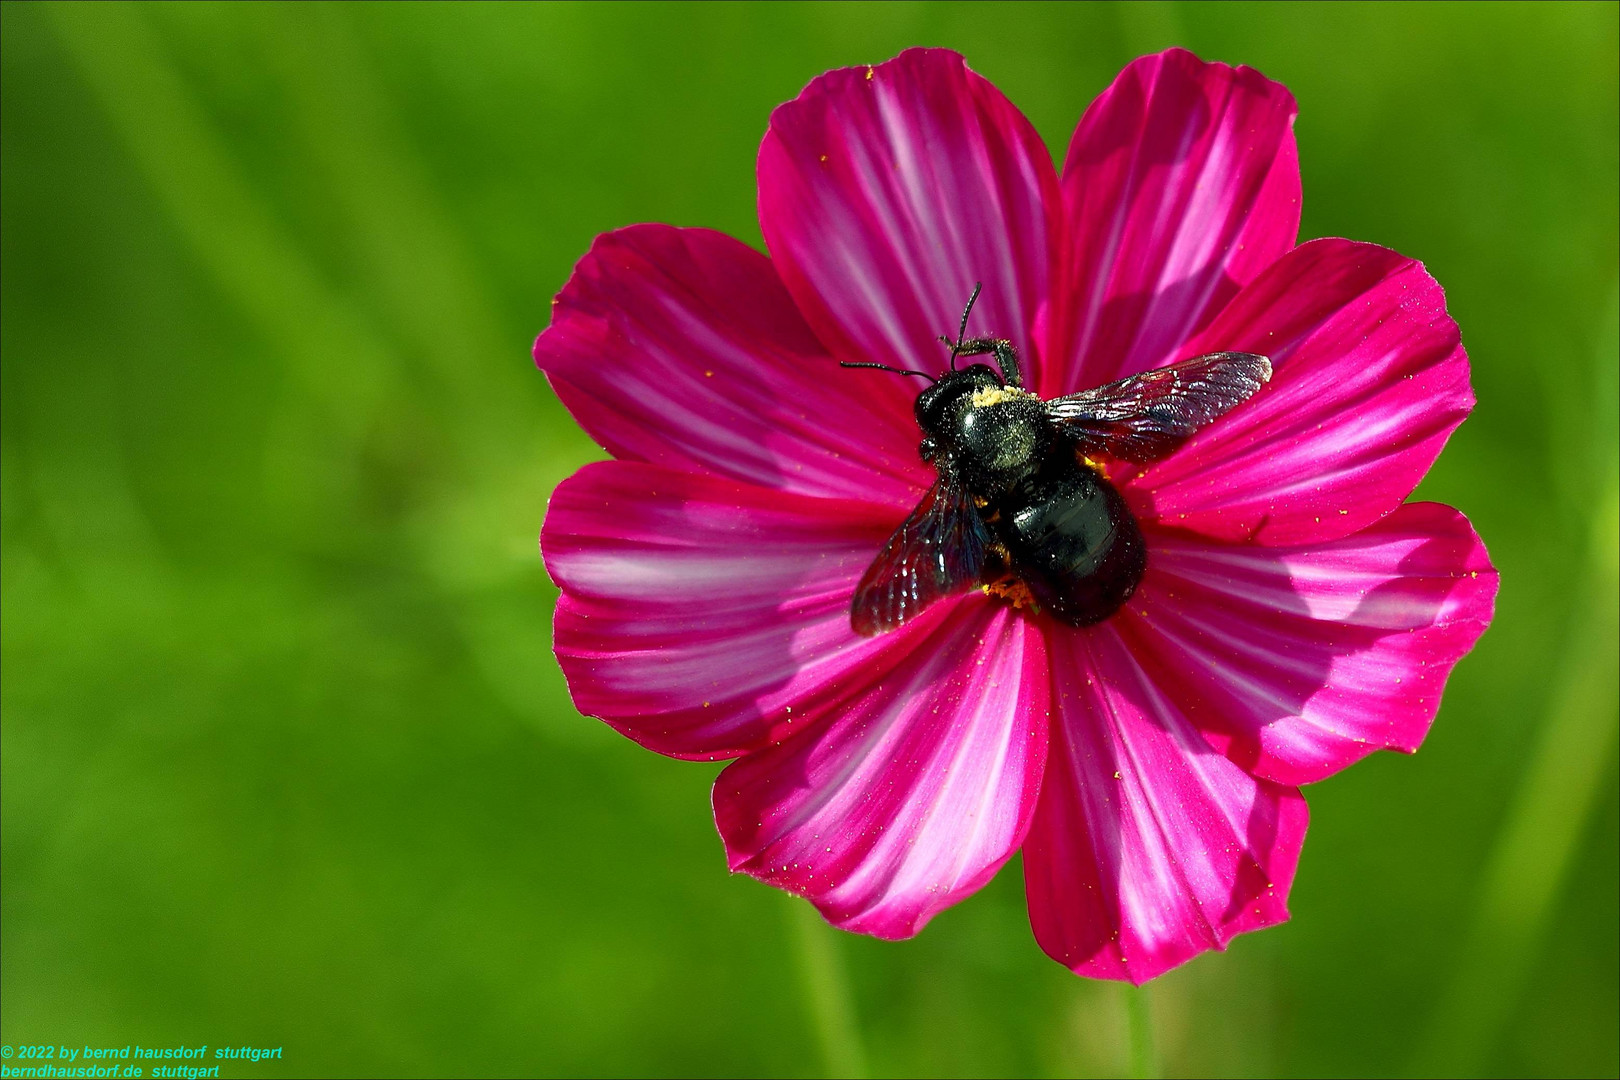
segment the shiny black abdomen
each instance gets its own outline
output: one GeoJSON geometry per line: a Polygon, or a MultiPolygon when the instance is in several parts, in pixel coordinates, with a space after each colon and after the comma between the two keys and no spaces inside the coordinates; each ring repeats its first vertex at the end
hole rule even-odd
{"type": "Polygon", "coordinates": [[[1138,525],[1116,488],[1068,453],[1059,451],[1048,458],[1038,474],[997,501],[991,527],[1007,551],[1010,570],[1026,585],[1039,607],[1061,621],[1078,627],[1099,622],[1115,612],[1132,595],[1146,568],[1146,549],[1138,525]]]}

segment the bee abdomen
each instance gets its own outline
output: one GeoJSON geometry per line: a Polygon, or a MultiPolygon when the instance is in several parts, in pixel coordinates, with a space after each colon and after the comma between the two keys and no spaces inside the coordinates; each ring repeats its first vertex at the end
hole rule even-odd
{"type": "Polygon", "coordinates": [[[1146,569],[1146,548],[1139,527],[1119,493],[1111,484],[1067,455],[1054,455],[1037,476],[1004,499],[994,529],[1007,551],[1013,573],[1025,583],[1041,608],[1067,624],[1081,626],[1099,622],[1118,610],[1134,592],[1146,569]]]}

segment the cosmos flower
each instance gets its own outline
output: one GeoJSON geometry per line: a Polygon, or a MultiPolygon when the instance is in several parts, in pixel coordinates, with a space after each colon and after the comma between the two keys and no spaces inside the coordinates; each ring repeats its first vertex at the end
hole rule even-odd
{"type": "Polygon", "coordinates": [[[576,705],[649,749],[688,760],[734,758],[713,787],[714,814],[731,868],[806,897],[836,926],[901,939],[983,885],[1021,848],[1030,917],[1040,947],[1079,974],[1142,982],[1242,933],[1282,921],[1308,818],[1299,785],[1327,777],[1379,748],[1415,751],[1433,721],[1447,674],[1491,620],[1497,577],[1465,516],[1442,504],[1404,502],[1473,405],[1468,362],[1439,287],[1418,262],[1372,244],[1327,238],[1296,246],[1301,188],[1290,93],[1259,74],[1172,51],[1135,60],[1082,116],[1060,174],[1029,121],[954,52],[913,49],[882,65],[826,72],[773,114],[758,157],[758,210],[769,257],[712,230],[640,224],[598,237],[559,296],[534,354],[565,406],[614,460],[587,465],[555,490],[540,539],[547,569],[561,589],[554,644],[576,705]],[[1275,369],[1268,387],[1148,467],[1104,463],[1147,541],[1147,571],[1126,606],[1095,626],[1073,627],[980,589],[947,598],[891,632],[863,638],[851,629],[851,593],[876,554],[936,477],[918,455],[917,380],[837,366],[844,359],[940,373],[950,358],[943,345],[976,281],[984,285],[970,332],[1012,340],[1032,391],[1048,399],[1216,350],[1263,353],[1275,369]]]}

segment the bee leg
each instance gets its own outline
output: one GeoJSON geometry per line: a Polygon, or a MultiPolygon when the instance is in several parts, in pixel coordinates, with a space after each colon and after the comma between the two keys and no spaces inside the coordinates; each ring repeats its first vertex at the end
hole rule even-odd
{"type": "Polygon", "coordinates": [[[1002,374],[1004,385],[1022,388],[1023,382],[1016,352],[1010,341],[1004,339],[974,338],[962,342],[956,354],[963,356],[968,356],[992,354],[1002,374]]]}

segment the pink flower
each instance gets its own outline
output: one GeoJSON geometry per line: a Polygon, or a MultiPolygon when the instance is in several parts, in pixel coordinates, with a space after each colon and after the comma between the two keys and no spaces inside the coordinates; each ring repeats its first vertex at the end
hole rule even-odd
{"type": "Polygon", "coordinates": [[[1282,921],[1308,818],[1298,785],[1327,777],[1380,747],[1414,751],[1431,725],[1448,672],[1490,622],[1497,577],[1466,517],[1445,505],[1404,502],[1473,405],[1468,362],[1439,287],[1420,264],[1385,248],[1336,238],[1296,245],[1301,190],[1290,93],[1252,69],[1205,63],[1179,49],[1133,61],[1079,121],[1060,177],[1029,121],[950,51],[913,49],[878,67],[830,71],[774,112],[758,158],[759,215],[770,258],[714,231],[641,224],[599,237],[561,294],[534,356],[575,418],[616,459],[583,467],[553,495],[540,542],[560,589],[554,644],[577,706],[654,751],[688,759],[737,758],[716,780],[713,809],[731,868],[807,897],[840,928],[901,939],[980,887],[1022,846],[1031,924],[1043,950],[1081,975],[1144,981],[1240,933],[1282,921]],[[1069,627],[976,590],[939,602],[896,630],[866,639],[850,629],[850,597],[863,572],[936,475],[917,455],[916,380],[837,367],[838,359],[943,371],[943,345],[976,281],[985,283],[970,332],[1012,339],[1032,390],[1049,399],[1204,353],[1236,349],[1270,357],[1271,385],[1159,462],[1110,470],[1148,544],[1147,572],[1127,606],[1094,627],[1069,627]]]}

